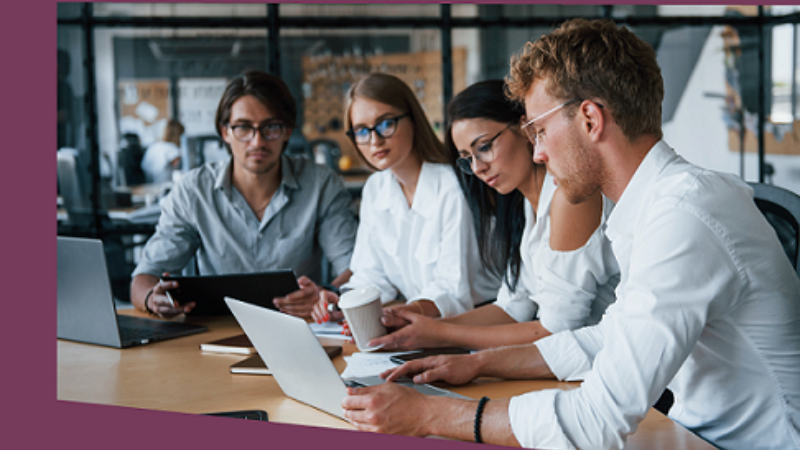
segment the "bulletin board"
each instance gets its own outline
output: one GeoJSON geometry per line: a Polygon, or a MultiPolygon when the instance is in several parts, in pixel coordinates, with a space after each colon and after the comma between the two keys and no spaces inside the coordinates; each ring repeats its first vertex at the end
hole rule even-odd
{"type": "MultiPolygon", "coordinates": [[[[356,150],[345,134],[343,114],[346,94],[353,83],[371,72],[380,72],[395,75],[409,85],[420,101],[434,129],[441,139],[444,131],[444,102],[442,92],[442,72],[440,51],[426,51],[420,52],[366,56],[305,56],[302,62],[303,71],[304,123],[302,130],[307,140],[322,138],[334,140],[338,143],[343,156],[348,156],[353,163],[354,168],[365,168],[356,154],[356,150]]],[[[453,48],[452,60],[454,92],[459,92],[466,87],[466,48],[453,48]]]]}
{"type": "Polygon", "coordinates": [[[132,132],[138,134],[144,146],[159,139],[159,135],[164,123],[169,116],[170,98],[170,87],[169,80],[121,80],[119,84],[120,129],[121,133],[132,132]]]}

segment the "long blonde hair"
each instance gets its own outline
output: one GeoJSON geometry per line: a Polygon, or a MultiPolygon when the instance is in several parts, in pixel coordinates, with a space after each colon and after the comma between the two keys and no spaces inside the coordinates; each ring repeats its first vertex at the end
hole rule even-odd
{"type": "MultiPolygon", "coordinates": [[[[409,115],[414,126],[413,151],[423,162],[442,163],[451,163],[451,157],[433,130],[418,100],[408,85],[398,78],[389,74],[379,73],[371,73],[358,81],[351,87],[347,95],[344,116],[345,130],[353,128],[350,114],[354,97],[362,97],[389,105],[409,115]]],[[[359,156],[366,164],[372,167],[363,156],[357,145],[353,142],[359,156]]]]}

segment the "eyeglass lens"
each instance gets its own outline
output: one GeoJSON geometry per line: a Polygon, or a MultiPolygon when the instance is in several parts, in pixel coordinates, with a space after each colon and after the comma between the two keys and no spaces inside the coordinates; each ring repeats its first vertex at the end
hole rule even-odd
{"type": "Polygon", "coordinates": [[[388,118],[384,119],[372,128],[368,127],[361,127],[353,130],[354,140],[359,144],[366,144],[370,142],[371,136],[371,132],[374,131],[380,137],[385,139],[391,137],[395,133],[398,121],[402,116],[394,118],[388,118]]]}
{"type": "Polygon", "coordinates": [[[276,140],[283,134],[284,128],[284,124],[274,122],[265,124],[259,127],[254,127],[250,125],[233,125],[231,128],[236,139],[245,142],[254,138],[257,129],[265,140],[276,140]]]}

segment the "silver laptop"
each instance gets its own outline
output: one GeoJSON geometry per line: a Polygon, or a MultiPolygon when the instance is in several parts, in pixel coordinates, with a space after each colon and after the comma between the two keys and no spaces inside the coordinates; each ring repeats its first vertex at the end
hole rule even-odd
{"type": "MultiPolygon", "coordinates": [[[[317,338],[303,319],[226,297],[225,300],[240,325],[275,378],[280,387],[287,396],[338,417],[344,419],[341,402],[346,396],[346,386],[359,387],[381,384],[386,381],[377,376],[361,378],[342,379],[317,338]]],[[[418,385],[410,381],[398,383],[409,386],[425,394],[465,399],[469,398],[434,386],[422,384],[418,385]]]]}
{"type": "Polygon", "coordinates": [[[57,252],[57,338],[118,348],[129,347],[166,339],[207,331],[206,327],[197,325],[139,318],[121,315],[117,315],[108,275],[102,241],[93,239],[58,237],[57,252]]]}

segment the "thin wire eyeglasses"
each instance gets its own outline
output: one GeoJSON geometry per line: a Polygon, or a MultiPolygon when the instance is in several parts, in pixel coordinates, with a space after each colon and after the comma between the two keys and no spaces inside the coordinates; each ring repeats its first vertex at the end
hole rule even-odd
{"type": "Polygon", "coordinates": [[[491,138],[473,147],[473,154],[468,156],[462,156],[456,159],[456,164],[461,171],[472,176],[474,174],[472,167],[475,160],[485,163],[489,163],[493,161],[495,157],[494,144],[498,137],[511,126],[515,124],[512,123],[507,125],[495,135],[491,138]]]}
{"type": "Polygon", "coordinates": [[[385,118],[373,127],[368,127],[364,126],[353,129],[347,130],[346,134],[358,145],[368,144],[371,139],[373,130],[379,137],[386,139],[391,137],[397,131],[397,124],[399,120],[410,115],[409,112],[398,116],[385,118]]]}
{"type": "Polygon", "coordinates": [[[544,138],[543,134],[544,130],[538,130],[534,127],[530,126],[535,122],[543,119],[570,104],[582,100],[577,98],[576,98],[567,101],[534,118],[520,125],[520,128],[531,143],[535,145],[539,145],[540,140],[544,138]]]}
{"type": "Polygon", "coordinates": [[[286,128],[284,124],[280,122],[270,122],[257,127],[247,124],[229,125],[233,135],[239,142],[248,142],[254,138],[257,130],[259,132],[264,140],[270,141],[279,139],[283,134],[286,128]]]}

